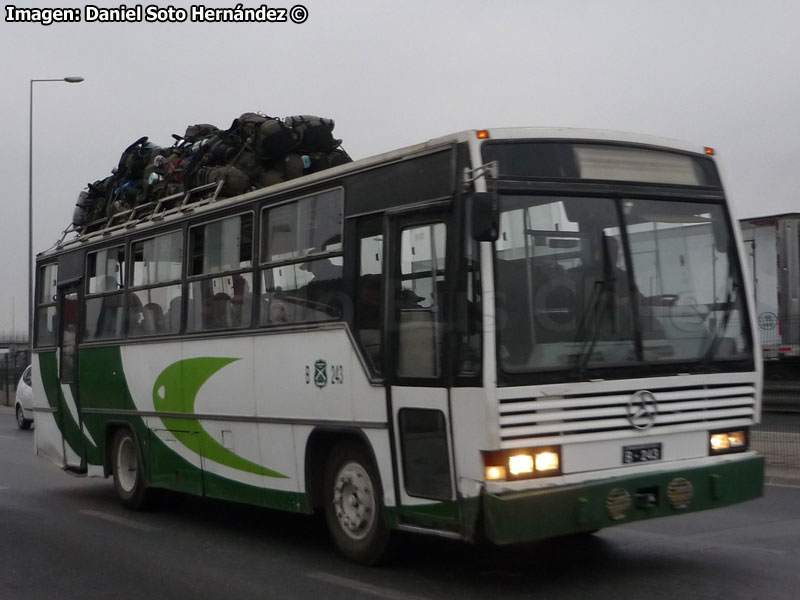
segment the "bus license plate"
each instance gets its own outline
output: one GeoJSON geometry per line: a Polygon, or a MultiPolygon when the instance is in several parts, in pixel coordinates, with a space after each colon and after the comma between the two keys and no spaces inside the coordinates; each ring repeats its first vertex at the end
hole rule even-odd
{"type": "Polygon", "coordinates": [[[662,456],[662,443],[652,443],[643,445],[627,446],[623,446],[623,464],[643,462],[648,462],[661,460],[662,456]]]}

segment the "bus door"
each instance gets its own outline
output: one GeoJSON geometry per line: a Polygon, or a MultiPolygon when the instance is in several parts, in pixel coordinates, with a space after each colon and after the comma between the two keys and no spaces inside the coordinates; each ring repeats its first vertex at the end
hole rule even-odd
{"type": "Polygon", "coordinates": [[[79,408],[78,371],[78,336],[80,329],[80,283],[71,283],[58,288],[59,302],[59,380],[57,418],[62,434],[65,467],[70,470],[85,472],[86,466],[82,418],[79,408]]]}
{"type": "Polygon", "coordinates": [[[454,490],[449,398],[444,365],[445,334],[447,225],[443,215],[415,213],[389,217],[386,289],[387,308],[385,318],[388,351],[385,362],[392,419],[396,470],[395,481],[400,522],[416,526],[458,529],[458,517],[454,490]]]}

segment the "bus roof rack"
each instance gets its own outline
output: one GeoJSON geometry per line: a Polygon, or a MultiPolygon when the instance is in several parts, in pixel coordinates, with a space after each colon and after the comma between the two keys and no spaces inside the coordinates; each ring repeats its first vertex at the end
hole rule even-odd
{"type": "Polygon", "coordinates": [[[220,193],[225,184],[225,178],[221,180],[201,185],[191,189],[121,211],[105,217],[100,218],[81,226],[71,225],[63,231],[59,239],[54,246],[59,249],[75,242],[83,243],[97,238],[106,236],[119,230],[131,228],[143,223],[162,220],[165,216],[179,212],[183,212],[221,200],[220,193]],[[197,197],[205,192],[212,192],[204,196],[197,197]],[[67,239],[73,233],[74,237],[67,239]]]}

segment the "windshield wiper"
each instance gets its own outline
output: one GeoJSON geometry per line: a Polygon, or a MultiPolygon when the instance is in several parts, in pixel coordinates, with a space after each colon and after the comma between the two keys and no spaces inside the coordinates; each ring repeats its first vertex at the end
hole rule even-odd
{"type": "Polygon", "coordinates": [[[599,338],[601,330],[601,325],[607,313],[610,313],[612,333],[616,330],[615,313],[613,306],[616,289],[616,276],[612,265],[608,247],[604,235],[603,240],[603,279],[594,281],[591,295],[583,307],[583,313],[580,324],[576,333],[575,342],[583,341],[580,351],[574,356],[574,372],[579,376],[583,375],[599,338]],[[591,326],[590,337],[586,337],[586,330],[591,326]]]}
{"type": "Polygon", "coordinates": [[[724,312],[721,320],[715,322],[714,328],[711,332],[707,348],[703,354],[701,365],[705,367],[709,365],[716,356],[717,352],[722,341],[725,339],[724,334],[727,330],[731,315],[734,309],[734,304],[738,304],[739,289],[739,285],[729,273],[729,283],[724,304],[724,312]]]}
{"type": "Polygon", "coordinates": [[[601,324],[610,305],[610,297],[609,290],[613,290],[615,284],[606,280],[594,281],[591,296],[584,307],[584,311],[574,342],[584,341],[578,353],[573,355],[575,375],[583,376],[587,366],[599,338],[601,329],[601,324]],[[590,337],[586,337],[586,332],[590,328],[590,337]]]}

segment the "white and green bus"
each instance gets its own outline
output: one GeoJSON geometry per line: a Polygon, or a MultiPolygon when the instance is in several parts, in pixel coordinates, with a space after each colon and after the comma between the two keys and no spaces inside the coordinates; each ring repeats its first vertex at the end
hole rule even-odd
{"type": "Polygon", "coordinates": [[[758,497],[763,492],[763,460],[749,448],[749,431],[760,411],[761,369],[739,240],[710,150],[659,139],[598,131],[518,128],[462,132],[227,199],[196,193],[91,233],[68,236],[37,258],[34,372],[36,451],[70,472],[113,479],[118,496],[128,508],[142,508],[162,489],[305,513],[323,510],[337,549],[353,560],[372,564],[383,556],[393,529],[501,544],[590,532],[612,525],[718,507],[758,497]]]}

